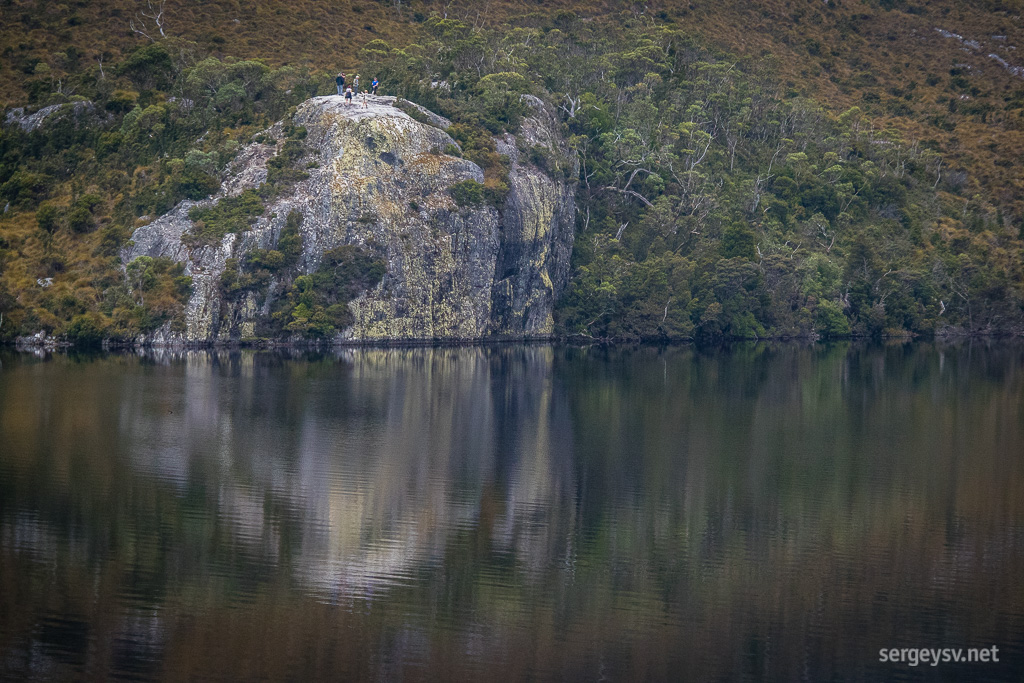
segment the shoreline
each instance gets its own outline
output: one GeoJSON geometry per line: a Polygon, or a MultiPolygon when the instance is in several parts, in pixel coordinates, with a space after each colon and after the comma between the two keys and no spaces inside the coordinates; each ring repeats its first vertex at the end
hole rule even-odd
{"type": "Polygon", "coordinates": [[[1016,331],[975,332],[946,331],[932,334],[847,335],[824,337],[817,335],[788,336],[696,338],[692,337],[600,338],[581,335],[557,335],[522,337],[496,337],[449,339],[273,340],[269,339],[220,341],[173,341],[116,342],[105,340],[99,344],[79,344],[56,337],[36,335],[0,342],[0,347],[22,352],[54,351],[101,352],[162,351],[234,351],[238,350],[319,352],[343,349],[388,349],[484,347],[515,345],[581,347],[592,346],[613,347],[689,345],[702,348],[745,343],[797,343],[808,344],[847,342],[913,342],[1024,339],[1024,333],[1016,331]]]}

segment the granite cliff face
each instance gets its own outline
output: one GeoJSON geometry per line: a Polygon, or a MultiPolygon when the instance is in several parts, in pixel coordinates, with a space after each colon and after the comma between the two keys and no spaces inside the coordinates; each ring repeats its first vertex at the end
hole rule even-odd
{"type": "Polygon", "coordinates": [[[243,149],[229,168],[219,194],[201,202],[184,201],[169,213],[136,230],[122,257],[126,264],[140,256],[165,256],[186,264],[186,273],[193,278],[193,293],[187,307],[185,334],[174,334],[167,327],[145,341],[160,343],[224,342],[253,336],[259,319],[267,314],[286,283],[274,281],[265,296],[250,295],[238,302],[221,301],[220,280],[228,258],[242,259],[250,250],[274,248],[290,211],[302,213],[303,252],[294,275],[315,271],[326,251],[341,245],[356,245],[386,262],[384,280],[348,304],[356,322],[338,334],[335,341],[465,340],[495,337],[529,338],[551,335],[553,303],[566,284],[574,230],[576,162],[560,136],[558,122],[539,99],[529,98],[533,114],[523,122],[518,140],[510,135],[496,141],[499,153],[509,156],[509,193],[499,209],[485,202],[458,206],[448,189],[464,180],[484,181],[482,168],[458,156],[445,119],[422,109],[416,120],[394,106],[394,98],[370,97],[368,106],[345,105],[342,98],[333,96],[310,99],[295,112],[293,123],[306,129],[301,167],[310,174],[287,193],[268,202],[266,211],[243,233],[229,234],[213,246],[187,247],[181,237],[193,228],[188,211],[196,205],[208,206],[266,181],[268,161],[282,149],[284,124],[278,123],[263,137],[243,149]],[[519,149],[541,150],[566,166],[559,174],[547,173],[528,161],[519,149]]]}

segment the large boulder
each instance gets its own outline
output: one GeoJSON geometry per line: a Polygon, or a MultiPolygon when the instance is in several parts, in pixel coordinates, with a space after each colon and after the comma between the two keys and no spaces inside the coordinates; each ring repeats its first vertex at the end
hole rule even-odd
{"type": "Polygon", "coordinates": [[[229,341],[252,336],[260,316],[267,316],[284,283],[273,283],[267,294],[229,303],[221,302],[220,279],[229,258],[242,259],[250,249],[274,247],[290,211],[302,213],[303,253],[296,269],[304,274],[316,270],[326,251],[343,244],[359,246],[383,260],[387,271],[381,283],[349,303],[355,323],[339,333],[336,341],[471,340],[494,337],[523,338],[549,336],[553,331],[552,308],[567,280],[573,238],[576,161],[561,138],[559,123],[539,99],[529,99],[534,114],[526,119],[519,134],[497,140],[499,152],[510,157],[509,192],[500,207],[483,202],[458,205],[449,190],[460,181],[484,181],[482,168],[459,156],[445,119],[422,109],[415,119],[394,105],[394,98],[371,97],[366,107],[345,104],[341,96],[312,98],[300,106],[290,123],[305,128],[303,168],[310,174],[290,191],[270,201],[265,212],[243,233],[226,235],[217,245],[188,247],[181,238],[193,228],[188,212],[196,205],[207,206],[260,185],[267,177],[267,163],[282,148],[285,125],[279,123],[241,151],[229,169],[218,195],[202,202],[184,201],[167,214],[138,229],[122,256],[126,264],[141,255],[170,257],[185,264],[194,289],[186,310],[186,332],[175,335],[165,328],[147,341],[167,343],[229,341]],[[554,173],[531,161],[521,150],[545,154],[567,166],[554,173]]]}

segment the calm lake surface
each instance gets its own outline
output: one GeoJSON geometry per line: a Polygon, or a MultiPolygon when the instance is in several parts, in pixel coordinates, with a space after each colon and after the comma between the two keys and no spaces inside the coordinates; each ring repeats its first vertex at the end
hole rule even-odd
{"type": "Polygon", "coordinates": [[[0,354],[0,678],[18,680],[896,680],[1023,680],[1024,676],[1024,344],[975,342],[962,344],[737,346],[723,351],[688,348],[581,349],[534,346],[346,350],[323,355],[236,351],[91,356],[0,354]],[[917,665],[881,663],[880,648],[994,647],[1000,663],[917,665]]]}

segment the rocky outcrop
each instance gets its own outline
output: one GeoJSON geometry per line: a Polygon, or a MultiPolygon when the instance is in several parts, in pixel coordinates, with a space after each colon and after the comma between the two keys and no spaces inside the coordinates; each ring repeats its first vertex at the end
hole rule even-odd
{"type": "Polygon", "coordinates": [[[193,228],[188,211],[259,186],[267,177],[267,162],[282,148],[284,124],[278,124],[238,154],[217,196],[200,203],[185,201],[168,214],[137,230],[122,256],[125,264],[142,255],[168,257],[183,262],[194,283],[187,309],[184,336],[163,330],[149,342],[224,342],[252,336],[259,317],[268,315],[274,297],[284,285],[274,283],[264,298],[253,296],[229,305],[222,303],[218,286],[228,258],[239,258],[252,249],[274,247],[290,211],[302,213],[303,252],[297,267],[303,274],[316,270],[325,251],[344,244],[359,246],[384,260],[387,272],[380,284],[348,304],[356,322],[338,334],[337,341],[466,340],[496,337],[542,337],[552,334],[554,301],[566,284],[573,238],[576,161],[561,138],[559,123],[540,100],[530,98],[533,115],[526,119],[517,139],[509,135],[497,141],[499,152],[510,157],[509,192],[500,207],[484,203],[459,206],[448,190],[458,182],[485,180],[480,166],[460,157],[455,141],[445,132],[448,121],[424,110],[414,119],[394,105],[394,98],[371,97],[366,108],[334,96],[310,99],[298,108],[292,123],[305,127],[303,166],[310,176],[273,201],[245,233],[226,235],[218,245],[190,248],[180,238],[193,228]],[[560,161],[557,173],[533,163],[523,149],[560,161]]]}
{"type": "Polygon", "coordinates": [[[63,118],[69,118],[77,125],[84,125],[109,122],[113,117],[109,113],[98,110],[93,102],[85,100],[80,100],[71,103],[50,105],[42,108],[30,114],[26,114],[24,108],[15,108],[7,112],[4,121],[4,126],[17,126],[25,132],[32,132],[63,118]]]}
{"type": "Polygon", "coordinates": [[[492,291],[492,319],[498,329],[520,330],[524,335],[547,335],[553,328],[552,314],[555,300],[567,283],[575,227],[575,180],[578,176],[578,162],[561,135],[559,121],[540,99],[525,95],[533,113],[523,123],[518,140],[509,133],[497,141],[497,151],[510,159],[510,190],[502,210],[500,249],[497,262],[497,274],[492,291]],[[534,151],[546,160],[547,169],[543,170],[525,159],[523,150],[534,151]]]}

